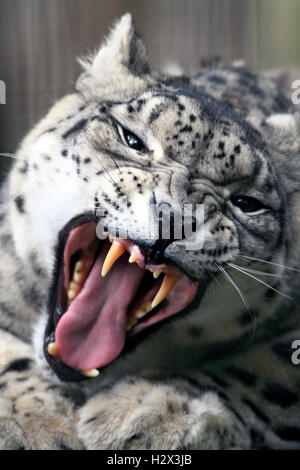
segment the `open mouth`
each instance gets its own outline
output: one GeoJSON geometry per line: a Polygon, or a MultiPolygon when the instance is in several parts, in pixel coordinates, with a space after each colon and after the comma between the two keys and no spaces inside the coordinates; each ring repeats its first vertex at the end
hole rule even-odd
{"type": "Polygon", "coordinates": [[[191,280],[176,266],[162,263],[158,264],[152,263],[143,249],[132,241],[111,236],[104,241],[97,238],[95,221],[81,221],[80,225],[68,224],[61,245],[53,298],[50,308],[50,318],[46,329],[44,349],[47,360],[60,378],[64,380],[83,380],[87,377],[94,377],[98,375],[98,371],[112,362],[121,354],[127,342],[136,335],[153,325],[166,319],[185,309],[194,299],[198,290],[198,283],[191,280]]]}

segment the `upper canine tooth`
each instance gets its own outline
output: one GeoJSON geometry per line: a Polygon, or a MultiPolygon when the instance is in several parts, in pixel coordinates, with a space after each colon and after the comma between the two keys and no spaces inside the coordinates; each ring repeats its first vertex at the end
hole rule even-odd
{"type": "Polygon", "coordinates": [[[151,308],[155,308],[159,303],[161,303],[171,290],[178,279],[178,277],[172,274],[170,274],[166,273],[165,275],[162,283],[159,290],[156,295],[152,302],[151,307],[151,308]]]}
{"type": "Polygon", "coordinates": [[[128,260],[129,263],[133,263],[136,262],[137,256],[136,258],[136,253],[133,251],[132,251],[130,256],[128,260]]]}
{"type": "Polygon", "coordinates": [[[109,271],[117,259],[126,251],[123,245],[117,241],[113,241],[113,242],[106,256],[104,263],[103,264],[101,274],[103,278],[109,271]]]}

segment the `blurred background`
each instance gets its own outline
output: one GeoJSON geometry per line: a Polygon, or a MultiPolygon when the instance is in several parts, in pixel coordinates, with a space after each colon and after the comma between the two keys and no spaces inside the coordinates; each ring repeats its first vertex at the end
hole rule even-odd
{"type": "MultiPolygon", "coordinates": [[[[85,54],[94,49],[103,38],[113,20],[128,10],[135,15],[138,32],[146,39],[152,66],[157,68],[169,60],[177,62],[188,71],[196,70],[201,58],[218,55],[229,61],[235,59],[244,59],[249,66],[255,69],[267,69],[300,64],[300,0],[85,0],[0,0],[0,79],[7,83],[6,105],[0,105],[0,152],[14,152],[20,140],[31,127],[47,110],[52,103],[70,89],[79,71],[75,56],[85,54]]],[[[0,169],[7,165],[7,159],[0,157],[0,169]]]]}

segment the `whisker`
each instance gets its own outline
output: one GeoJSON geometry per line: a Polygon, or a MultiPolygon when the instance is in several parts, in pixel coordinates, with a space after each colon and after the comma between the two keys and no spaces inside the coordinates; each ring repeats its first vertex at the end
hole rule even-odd
{"type": "Polygon", "coordinates": [[[237,291],[243,302],[250,317],[253,322],[252,340],[253,340],[255,335],[257,323],[257,320],[255,311],[251,310],[246,298],[242,292],[233,280],[230,275],[226,272],[224,268],[220,266],[216,263],[217,266],[225,276],[227,279],[234,287],[237,291]]]}
{"type": "MultiPolygon", "coordinates": [[[[97,153],[99,152],[94,152],[96,158],[104,170],[113,182],[114,186],[117,186],[117,184],[109,173],[108,171],[103,164],[100,155],[97,153]]],[[[121,173],[121,171],[118,165],[112,156],[108,153],[107,153],[106,149],[103,149],[99,148],[99,151],[103,150],[105,152],[105,156],[108,156],[113,163],[119,171],[120,175],[121,173]]]]}
{"type": "Polygon", "coordinates": [[[248,268],[246,268],[243,266],[242,266],[236,265],[241,268],[245,271],[249,272],[253,274],[256,274],[264,276],[278,277],[279,278],[284,277],[280,274],[278,274],[263,272],[261,271],[248,268]]]}
{"type": "Polygon", "coordinates": [[[244,295],[239,288],[232,279],[231,277],[224,268],[217,263],[215,263],[217,267],[224,275],[230,283],[234,286],[243,302],[250,316],[252,317],[247,300],[244,295]]]}
{"type": "Polygon", "coordinates": [[[118,165],[116,161],[117,160],[114,160],[111,156],[111,159],[115,165],[121,175],[122,173],[119,166],[118,165]]]}
{"type": "Polygon", "coordinates": [[[102,162],[99,156],[97,154],[97,159],[98,161],[102,167],[104,171],[107,175],[111,181],[113,185],[113,186],[117,186],[117,184],[114,180],[109,172],[105,167],[102,162]]]}
{"type": "Polygon", "coordinates": [[[206,269],[213,281],[215,281],[220,290],[222,290],[222,286],[220,284],[218,280],[214,275],[213,272],[209,271],[211,270],[207,268],[206,269]]]}
{"type": "Polygon", "coordinates": [[[245,275],[256,280],[258,282],[264,285],[274,291],[283,296],[287,298],[291,299],[293,298],[279,291],[273,287],[269,285],[260,279],[245,271],[240,267],[238,267],[232,263],[227,263],[228,265],[229,266],[238,271],[239,271],[245,275]]]}
{"type": "MultiPolygon", "coordinates": [[[[21,158],[16,156],[16,154],[6,153],[0,153],[0,157],[1,156],[12,158],[19,160],[23,159],[21,158]]],[[[24,159],[25,161],[25,158],[24,159]]]]}
{"type": "Polygon", "coordinates": [[[238,257],[240,257],[253,260],[272,265],[284,268],[288,270],[291,270],[296,272],[300,272],[300,270],[296,268],[291,267],[284,265],[261,259],[244,255],[238,255],[238,257]]]}

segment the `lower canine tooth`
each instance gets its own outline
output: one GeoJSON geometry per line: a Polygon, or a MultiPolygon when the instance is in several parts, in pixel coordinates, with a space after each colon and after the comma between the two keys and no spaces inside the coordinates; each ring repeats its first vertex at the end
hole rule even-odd
{"type": "Polygon", "coordinates": [[[53,356],[57,356],[59,355],[58,352],[58,348],[56,342],[53,342],[48,344],[48,348],[47,348],[49,355],[53,356]]]}
{"type": "Polygon", "coordinates": [[[90,369],[92,370],[81,371],[84,376],[92,378],[93,377],[97,377],[99,375],[99,371],[96,369],[90,369]]]}
{"type": "Polygon", "coordinates": [[[152,302],[151,308],[155,308],[159,303],[161,303],[171,290],[176,282],[177,282],[178,278],[177,276],[170,274],[166,273],[168,274],[165,274],[164,278],[159,290],[156,295],[152,302]]]}

